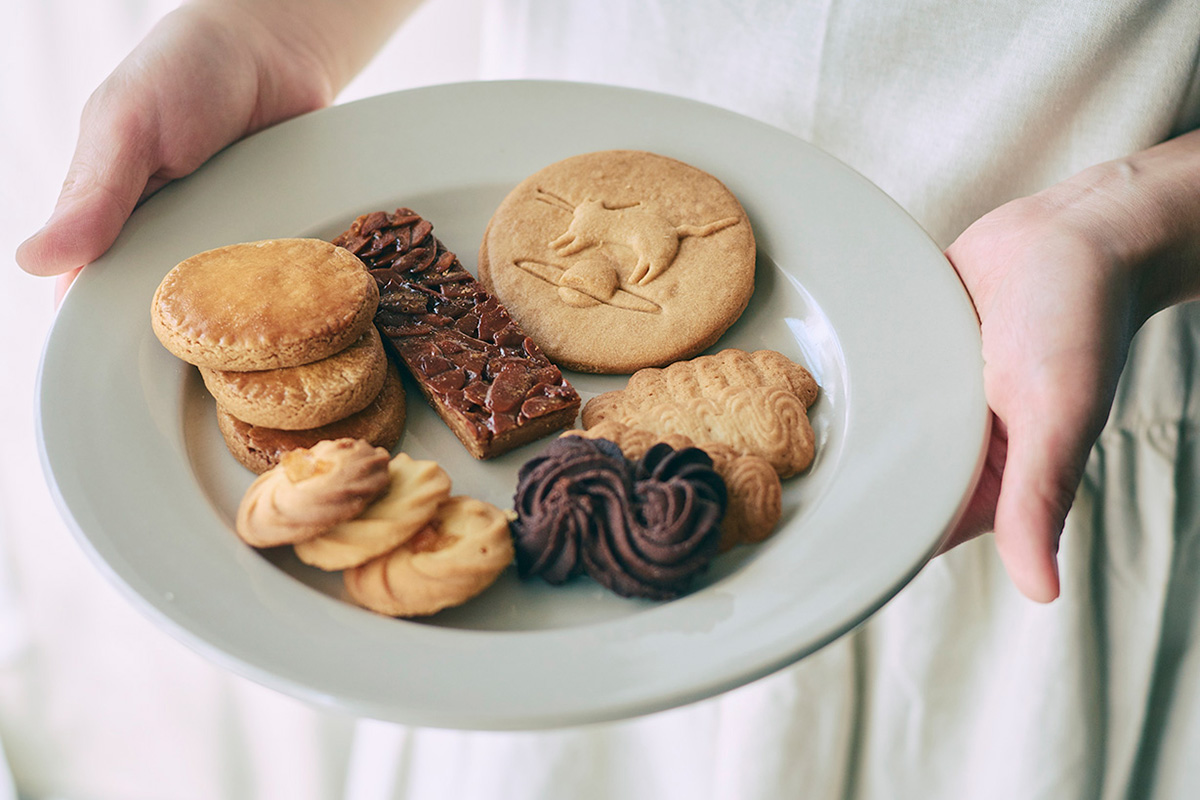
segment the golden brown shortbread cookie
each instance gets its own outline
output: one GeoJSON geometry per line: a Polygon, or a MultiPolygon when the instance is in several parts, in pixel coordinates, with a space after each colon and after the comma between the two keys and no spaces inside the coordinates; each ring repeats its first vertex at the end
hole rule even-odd
{"type": "MultiPolygon", "coordinates": [[[[760,542],[772,533],[781,515],[782,505],[782,486],[778,475],[769,462],[759,456],[742,454],[727,445],[709,442],[702,447],[712,459],[714,469],[726,484],[728,503],[721,525],[720,551],[725,551],[739,544],[760,542]]],[[[696,446],[691,439],[680,434],[657,434],[651,431],[626,425],[614,420],[603,420],[589,429],[569,431],[563,434],[606,439],[615,443],[630,460],[637,460],[656,443],[663,442],[676,449],[696,446]]]]}
{"type": "Polygon", "coordinates": [[[248,371],[212,370],[201,366],[200,371],[206,386],[218,404],[235,417],[252,425],[289,430],[300,430],[319,427],[344,418],[365,408],[380,393],[387,370],[387,357],[377,330],[372,325],[359,339],[341,352],[308,364],[272,370],[248,371]]]}
{"type": "Polygon", "coordinates": [[[473,498],[459,496],[450,498],[439,506],[436,516],[424,529],[397,548],[342,574],[346,590],[353,602],[387,616],[424,616],[462,603],[485,590],[513,560],[514,552],[506,514],[495,506],[473,498]]]}
{"type": "Polygon", "coordinates": [[[814,435],[806,410],[815,401],[819,387],[808,371],[775,351],[760,350],[752,353],[730,349],[715,354],[678,362],[661,369],[643,369],[633,375],[624,389],[600,394],[588,402],[582,411],[582,423],[588,430],[606,419],[661,435],[682,434],[703,448],[712,442],[727,445],[739,453],[757,455],[767,460],[782,479],[807,469],[814,455],[814,435]]]}
{"type": "Polygon", "coordinates": [[[375,446],[391,450],[397,445],[403,432],[406,416],[405,392],[402,381],[396,368],[389,364],[383,387],[377,397],[364,409],[345,418],[317,428],[293,431],[251,425],[238,419],[218,405],[216,409],[218,425],[230,451],[239,462],[254,472],[262,473],[276,465],[284,452],[298,448],[311,448],[320,440],[348,438],[364,440],[375,446]]]}
{"type": "Polygon", "coordinates": [[[402,544],[420,531],[432,520],[441,504],[450,497],[451,479],[435,461],[414,459],[402,452],[391,459],[386,469],[389,479],[386,491],[354,518],[339,522],[317,536],[295,543],[294,550],[301,561],[324,570],[333,571],[355,567],[402,544]]]}
{"type": "Polygon", "coordinates": [[[154,333],[168,350],[189,364],[223,370],[258,370],[284,368],[317,361],[337,353],[359,338],[371,325],[378,302],[378,289],[359,259],[343,249],[318,239],[276,239],[225,246],[199,253],[177,264],[162,280],[152,300],[151,319],[154,333]]]}
{"type": "Polygon", "coordinates": [[[578,155],[553,164],[526,178],[510,192],[491,218],[480,249],[479,276],[552,360],[566,367],[587,372],[626,373],[687,358],[713,344],[745,309],[754,288],[755,243],[749,220],[737,199],[717,178],[680,161],[643,151],[614,150],[578,155]]]}
{"type": "Polygon", "coordinates": [[[284,453],[278,465],[259,476],[246,491],[239,506],[236,518],[236,531],[243,540],[255,547],[270,547],[301,542],[323,534],[339,523],[358,517],[368,505],[389,489],[389,451],[356,439],[321,440],[311,448],[300,448],[284,453]]]}

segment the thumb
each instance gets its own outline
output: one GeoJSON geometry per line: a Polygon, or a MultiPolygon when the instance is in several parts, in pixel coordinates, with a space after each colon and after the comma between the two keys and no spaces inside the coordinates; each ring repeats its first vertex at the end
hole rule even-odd
{"type": "Polygon", "coordinates": [[[1019,425],[1009,424],[1006,461],[995,515],[995,541],[997,549],[1014,584],[1024,595],[1038,602],[1050,602],[1058,596],[1060,589],[1057,555],[1060,536],[1081,477],[1088,450],[1086,443],[1073,442],[1062,431],[1070,426],[1057,426],[1052,418],[1027,416],[1019,425]]]}
{"type": "Polygon", "coordinates": [[[17,263],[29,273],[45,276],[64,273],[92,262],[109,248],[148,187],[147,182],[156,170],[156,142],[151,125],[135,112],[122,108],[112,101],[106,101],[98,92],[85,108],[79,141],[54,211],[44,227],[20,245],[16,253],[17,263]]]}

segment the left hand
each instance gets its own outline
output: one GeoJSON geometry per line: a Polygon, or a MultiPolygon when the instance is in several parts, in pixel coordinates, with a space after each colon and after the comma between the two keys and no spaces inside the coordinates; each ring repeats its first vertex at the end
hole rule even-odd
{"type": "Polygon", "coordinates": [[[984,472],[965,517],[943,547],[944,551],[989,530],[994,530],[996,547],[1014,584],[1025,596],[1043,603],[1057,598],[1060,589],[1057,565],[1058,542],[1089,453],[1107,419],[1132,337],[1140,323],[1135,281],[1125,253],[1113,244],[1110,227],[1072,191],[1055,190],[1011,202],[978,219],[946,252],[974,302],[981,323],[985,397],[995,417],[984,472]]]}

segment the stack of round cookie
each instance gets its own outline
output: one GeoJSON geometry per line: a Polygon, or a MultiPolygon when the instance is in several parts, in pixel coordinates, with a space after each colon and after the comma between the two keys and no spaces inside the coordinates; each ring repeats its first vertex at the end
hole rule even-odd
{"type": "Polygon", "coordinates": [[[216,401],[219,427],[232,454],[249,469],[260,474],[275,465],[284,452],[328,439],[357,438],[391,450],[398,442],[405,422],[405,397],[399,374],[388,360],[372,321],[379,301],[377,285],[357,257],[345,250],[318,239],[276,239],[226,246],[194,255],[174,267],[164,278],[154,295],[151,318],[155,334],[170,352],[200,369],[204,382],[216,401]]]}

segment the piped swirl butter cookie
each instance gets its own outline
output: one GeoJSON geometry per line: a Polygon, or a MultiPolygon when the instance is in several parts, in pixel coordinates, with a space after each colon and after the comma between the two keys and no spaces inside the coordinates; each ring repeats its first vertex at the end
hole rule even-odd
{"type": "Polygon", "coordinates": [[[386,470],[389,481],[385,492],[356,516],[339,522],[317,536],[295,544],[295,552],[301,561],[324,570],[333,571],[355,567],[404,543],[428,525],[450,493],[451,480],[445,471],[434,461],[413,459],[404,452],[391,459],[386,470]]]}
{"type": "Polygon", "coordinates": [[[246,543],[259,548],[299,543],[320,535],[338,524],[356,517],[389,487],[388,451],[356,439],[322,440],[310,448],[295,449],[285,454],[278,466],[259,476],[244,494],[236,515],[236,532],[246,543]]]}
{"type": "Polygon", "coordinates": [[[318,239],[276,239],[230,245],[199,253],[177,264],[162,280],[153,297],[151,315],[153,330],[163,345],[176,356],[193,365],[222,370],[262,370],[289,367],[320,360],[343,350],[370,328],[379,298],[376,284],[353,254],[318,239]]]}
{"type": "Polygon", "coordinates": [[[677,160],[644,151],[612,150],[574,156],[547,166],[519,183],[500,204],[490,221],[479,252],[479,277],[555,363],[585,372],[626,373],[692,356],[714,343],[743,312],[753,292],[756,249],[751,225],[739,201],[716,177],[677,160]]]}
{"type": "Polygon", "coordinates": [[[775,351],[760,350],[752,353],[732,349],[672,364],[664,369],[642,369],[633,375],[625,388],[593,397],[582,410],[583,427],[590,429],[606,419],[661,435],[681,434],[702,447],[714,443],[723,444],[742,454],[756,455],[768,461],[782,479],[807,469],[814,456],[815,438],[806,410],[816,400],[818,386],[808,371],[775,351]]]}
{"type": "MultiPolygon", "coordinates": [[[[712,458],[713,468],[723,479],[728,493],[728,505],[721,526],[720,551],[725,551],[739,544],[760,542],[771,534],[778,522],[782,511],[782,484],[773,467],[762,457],[741,454],[724,444],[710,443],[701,448],[712,458]]],[[[696,446],[688,437],[678,434],[659,435],[643,429],[630,427],[614,420],[604,420],[590,429],[565,432],[563,436],[574,435],[611,441],[619,446],[626,458],[633,460],[639,459],[656,444],[663,442],[676,450],[696,446]]]]}
{"type": "Polygon", "coordinates": [[[460,604],[486,590],[512,561],[513,549],[506,514],[495,506],[470,497],[452,497],[440,505],[434,518],[415,535],[394,549],[344,573],[343,578],[347,594],[355,603],[384,615],[401,617],[424,616],[460,604]]]}

